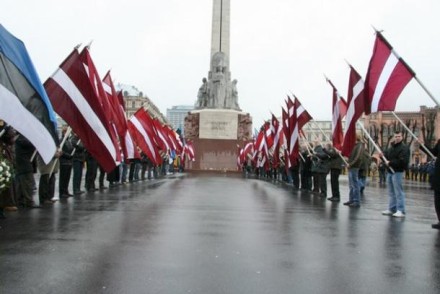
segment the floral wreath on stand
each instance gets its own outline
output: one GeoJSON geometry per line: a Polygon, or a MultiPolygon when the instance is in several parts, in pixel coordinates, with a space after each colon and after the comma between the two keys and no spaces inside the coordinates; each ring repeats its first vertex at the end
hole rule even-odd
{"type": "Polygon", "coordinates": [[[0,193],[4,190],[8,189],[12,182],[13,174],[13,170],[12,166],[9,161],[5,158],[4,157],[2,153],[0,151],[0,193]]]}

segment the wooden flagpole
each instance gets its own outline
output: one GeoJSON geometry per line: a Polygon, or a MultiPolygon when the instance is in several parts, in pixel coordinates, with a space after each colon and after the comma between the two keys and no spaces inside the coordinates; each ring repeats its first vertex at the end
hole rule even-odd
{"type": "MultiPolygon", "coordinates": [[[[60,145],[59,150],[62,150],[63,147],[68,137],[69,137],[72,130],[70,125],[66,131],[66,132],[60,145]]],[[[49,177],[49,179],[52,175],[57,162],[59,160],[58,156],[53,162],[50,170],[49,177]]]]}
{"type": "Polygon", "coordinates": [[[357,123],[360,127],[364,133],[368,138],[375,148],[379,153],[384,161],[387,165],[390,170],[393,174],[395,173],[394,169],[387,164],[387,159],[383,154],[382,150],[380,148],[374,141],[371,137],[370,135],[364,127],[358,120],[357,123]]]}
{"type": "Polygon", "coordinates": [[[417,76],[414,76],[414,78],[419,84],[422,88],[428,95],[436,104],[438,106],[440,106],[440,104],[435,98],[432,94],[424,85],[418,78],[417,76]]]}

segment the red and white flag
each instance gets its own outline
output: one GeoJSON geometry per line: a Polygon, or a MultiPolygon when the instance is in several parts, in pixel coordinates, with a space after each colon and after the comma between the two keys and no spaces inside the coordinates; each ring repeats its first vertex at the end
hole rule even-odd
{"type": "Polygon", "coordinates": [[[159,148],[164,152],[168,152],[171,148],[172,143],[162,125],[155,117],[153,120],[152,118],[153,128],[155,130],[157,141],[156,139],[159,148]]]}
{"type": "Polygon", "coordinates": [[[151,121],[151,116],[150,118],[148,114],[142,107],[137,110],[135,114],[129,119],[128,123],[128,127],[135,140],[137,144],[141,149],[144,154],[156,165],[160,165],[162,163],[162,159],[159,153],[155,140],[155,135],[151,121]]]}
{"type": "Polygon", "coordinates": [[[111,172],[116,166],[116,160],[120,155],[119,148],[115,143],[111,133],[112,127],[102,107],[101,100],[96,94],[94,87],[90,82],[89,76],[82,62],[78,51],[75,48],[72,53],[63,61],[53,76],[48,79],[44,85],[47,93],[55,110],[72,128],[82,141],[85,147],[106,172],[111,172]]]}
{"type": "Polygon", "coordinates": [[[298,130],[301,130],[306,123],[313,119],[312,117],[307,111],[301,104],[298,98],[295,95],[295,101],[294,103],[296,111],[298,126],[298,130]]]}
{"type": "Polygon", "coordinates": [[[347,102],[348,106],[346,117],[345,126],[344,139],[342,149],[342,154],[347,157],[349,156],[356,143],[356,124],[358,120],[362,115],[365,109],[366,102],[364,101],[366,100],[364,88],[364,82],[358,72],[350,65],[350,71],[347,102]]]}
{"type": "Polygon", "coordinates": [[[266,145],[268,150],[273,147],[274,141],[274,140],[272,132],[271,122],[270,121],[266,121],[264,125],[264,133],[266,145]]]}
{"type": "Polygon", "coordinates": [[[123,104],[121,106],[119,95],[116,91],[109,70],[104,78],[102,84],[107,96],[114,115],[114,122],[119,139],[122,151],[125,159],[141,158],[128,130],[127,121],[123,104]]]}
{"type": "Polygon", "coordinates": [[[173,149],[176,153],[177,154],[181,154],[183,151],[183,145],[178,134],[172,129],[168,126],[166,124],[163,129],[166,133],[168,136],[168,138],[172,144],[171,149],[172,151],[173,149]]]}
{"type": "Polygon", "coordinates": [[[344,99],[340,95],[338,91],[331,81],[328,78],[327,81],[331,86],[333,95],[332,96],[333,101],[332,104],[332,142],[335,149],[341,150],[343,142],[343,136],[342,119],[345,115],[347,110],[347,105],[344,99]]]}
{"type": "Polygon", "coordinates": [[[279,153],[280,152],[281,140],[282,129],[277,118],[276,118],[274,114],[272,114],[271,125],[271,129],[273,140],[273,165],[275,168],[279,166],[280,162],[279,153]]]}
{"type": "MultiPolygon", "coordinates": [[[[89,51],[87,46],[85,47],[80,54],[80,58],[82,62],[89,77],[90,84],[91,84],[101,104],[101,108],[104,110],[104,114],[108,122],[109,126],[108,131],[117,149],[119,150],[119,145],[117,137],[116,124],[117,119],[112,107],[111,107],[109,99],[105,91],[100,78],[89,51]]],[[[117,163],[121,161],[121,155],[118,151],[115,159],[117,163]]]]}
{"type": "Polygon", "coordinates": [[[299,123],[297,113],[297,109],[296,105],[294,106],[292,115],[289,118],[289,132],[290,132],[288,140],[289,154],[289,166],[293,166],[297,159],[299,155],[299,123]]]}
{"type": "Polygon", "coordinates": [[[367,98],[367,104],[365,108],[365,113],[368,114],[379,111],[394,111],[397,99],[405,87],[415,75],[413,71],[393,49],[391,45],[387,41],[380,32],[376,32],[376,38],[365,81],[365,94],[367,98]]]}
{"type": "Polygon", "coordinates": [[[187,158],[191,161],[195,161],[195,153],[193,143],[189,141],[186,141],[185,143],[183,152],[184,156],[189,157],[187,158]]]}

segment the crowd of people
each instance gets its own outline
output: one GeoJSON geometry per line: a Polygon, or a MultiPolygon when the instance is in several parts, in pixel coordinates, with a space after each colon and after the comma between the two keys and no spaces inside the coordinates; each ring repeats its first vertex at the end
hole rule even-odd
{"type": "MultiPolygon", "coordinates": [[[[61,149],[57,151],[52,160],[46,164],[36,152],[34,146],[23,136],[0,120],[0,130],[2,134],[0,138],[0,156],[9,162],[13,171],[13,180],[8,186],[0,190],[0,218],[6,218],[5,212],[14,212],[20,209],[40,208],[55,203],[59,199],[67,198],[80,195],[86,191],[92,192],[121,184],[143,180],[157,178],[168,173],[177,170],[181,172],[184,168],[179,156],[170,159],[169,155],[163,153],[163,163],[159,166],[154,165],[144,153],[140,152],[140,158],[127,160],[123,160],[112,172],[106,173],[100,166],[94,157],[89,154],[78,136],[72,132],[66,139],[61,149]],[[58,198],[55,190],[57,177],[58,179],[58,198]],[[34,194],[38,194],[38,203],[34,199],[34,194]],[[37,184],[35,178],[39,179],[37,184]],[[98,186],[94,183],[98,181],[98,186]]],[[[62,139],[66,134],[68,127],[63,125],[62,132],[62,139]]]]}
{"type": "MultiPolygon", "coordinates": [[[[380,161],[372,157],[361,135],[357,134],[357,142],[348,158],[343,157],[331,144],[321,144],[317,142],[302,146],[295,163],[287,170],[282,163],[276,167],[261,163],[259,158],[255,163],[250,159],[243,164],[243,172],[254,172],[259,177],[275,178],[292,183],[294,188],[314,192],[334,203],[342,200],[339,185],[339,177],[343,172],[348,172],[349,186],[348,200],[342,204],[352,208],[361,207],[361,197],[365,188],[367,175],[371,174],[373,181],[379,173],[379,183],[387,186],[389,203],[381,214],[401,218],[406,216],[405,195],[402,183],[403,179],[426,181],[426,177],[434,191],[434,201],[438,222],[431,227],[440,230],[440,162],[438,158],[422,165],[409,165],[409,147],[402,142],[402,133],[396,132],[389,148],[379,155],[380,161]],[[327,191],[327,177],[330,173],[331,192],[327,191]],[[426,166],[425,171],[421,172],[423,166],[426,166]]],[[[88,193],[107,188],[105,181],[109,182],[108,187],[135,181],[155,178],[168,172],[176,167],[180,171],[184,170],[178,156],[169,161],[168,155],[164,154],[164,164],[155,167],[145,154],[141,153],[141,158],[124,161],[111,172],[107,174],[87,151],[77,136],[73,132],[53,157],[52,161],[46,164],[35,151],[34,146],[23,136],[0,120],[0,154],[2,159],[6,160],[13,166],[14,174],[12,183],[5,188],[0,189],[0,218],[5,218],[5,211],[12,212],[22,208],[37,208],[54,203],[56,174],[59,174],[58,194],[61,199],[83,194],[85,189],[88,193]],[[34,175],[38,169],[39,181],[37,186],[34,175]],[[34,200],[34,194],[38,190],[38,204],[34,200]],[[94,186],[97,178],[100,186],[94,186]]],[[[440,139],[431,151],[434,156],[440,155],[440,139]]],[[[67,126],[63,126],[62,137],[67,133],[67,126]]]]}
{"type": "MultiPolygon", "coordinates": [[[[396,132],[389,148],[374,156],[368,150],[362,136],[357,133],[357,142],[348,158],[343,157],[330,143],[324,145],[317,141],[300,147],[300,155],[291,167],[286,169],[283,158],[280,165],[274,167],[270,164],[261,164],[258,158],[255,163],[251,157],[243,164],[243,173],[254,173],[257,177],[281,180],[292,184],[294,188],[314,193],[326,198],[330,201],[337,202],[341,201],[341,195],[339,187],[339,176],[343,173],[348,173],[349,187],[348,201],[342,204],[352,208],[359,208],[361,204],[361,197],[364,192],[367,176],[370,176],[372,181],[376,181],[382,186],[387,188],[388,196],[388,206],[381,213],[387,216],[402,218],[406,217],[405,193],[403,187],[403,178],[417,180],[417,176],[413,175],[412,166],[409,165],[410,159],[409,147],[403,141],[402,132],[396,132]],[[330,174],[330,181],[331,191],[327,192],[327,178],[330,174]]],[[[434,192],[434,201],[438,222],[431,226],[435,229],[440,229],[440,163],[438,159],[434,159],[429,162],[421,165],[432,166],[431,170],[427,169],[423,173],[418,172],[420,181],[429,181],[434,192]]],[[[440,152],[440,140],[431,151],[436,157],[440,152]]]]}

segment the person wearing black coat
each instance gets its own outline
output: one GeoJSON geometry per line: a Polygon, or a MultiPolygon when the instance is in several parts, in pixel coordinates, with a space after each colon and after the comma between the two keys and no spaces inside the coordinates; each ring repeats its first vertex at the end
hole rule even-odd
{"type": "Polygon", "coordinates": [[[33,154],[35,150],[35,148],[29,140],[23,136],[24,135],[19,134],[15,142],[15,174],[16,186],[17,198],[19,206],[26,208],[38,208],[39,206],[35,204],[33,197],[34,192],[34,188],[36,185],[34,177],[34,170],[33,163],[31,160],[33,154]]]}
{"type": "Polygon", "coordinates": [[[440,230],[440,139],[439,139],[436,144],[434,148],[431,151],[436,158],[434,171],[433,178],[434,202],[434,206],[438,221],[436,224],[432,224],[432,228],[440,230]]]}
{"type": "Polygon", "coordinates": [[[382,212],[383,215],[391,215],[394,217],[405,217],[406,212],[405,209],[405,195],[402,183],[404,171],[408,168],[410,154],[408,146],[402,142],[403,137],[401,132],[394,132],[394,142],[392,143],[390,148],[385,151],[385,156],[387,160],[385,163],[388,168],[387,179],[389,202],[388,209],[382,212]]]}
{"type": "Polygon", "coordinates": [[[84,146],[78,136],[72,132],[72,137],[71,141],[74,148],[73,163],[73,189],[74,195],[79,195],[85,192],[80,189],[81,183],[83,170],[85,159],[85,150],[84,146]]]}
{"type": "Polygon", "coordinates": [[[330,170],[330,156],[326,153],[321,145],[316,145],[312,159],[313,161],[312,169],[312,173],[315,173],[317,180],[314,184],[314,191],[318,190],[321,197],[327,197],[327,184],[326,177],[330,170]]]}
{"type": "Polygon", "coordinates": [[[329,161],[330,171],[330,180],[331,184],[332,196],[331,198],[328,198],[328,200],[336,202],[340,201],[340,200],[339,177],[341,173],[344,163],[338,151],[330,144],[329,144],[328,148],[325,149],[325,152],[329,155],[330,159],[329,161]]]}
{"type": "MultiPolygon", "coordinates": [[[[73,162],[73,158],[72,153],[74,149],[70,136],[66,140],[62,148],[62,154],[60,158],[60,162],[59,185],[59,198],[65,198],[73,196],[68,190],[72,169],[73,162]]],[[[62,133],[62,137],[64,137],[67,130],[67,126],[63,126],[62,133]]]]}

